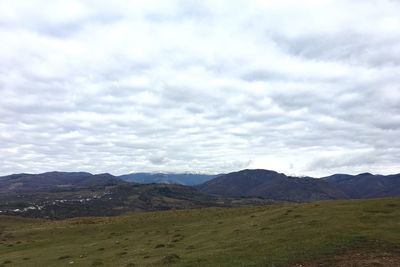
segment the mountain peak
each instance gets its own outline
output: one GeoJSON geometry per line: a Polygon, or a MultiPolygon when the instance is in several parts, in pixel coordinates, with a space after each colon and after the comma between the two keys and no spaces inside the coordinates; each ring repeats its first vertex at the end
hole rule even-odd
{"type": "Polygon", "coordinates": [[[368,172],[364,172],[366,173],[361,173],[356,176],[372,176],[374,175],[368,172]]]}
{"type": "Polygon", "coordinates": [[[272,170],[260,169],[243,169],[245,170],[241,170],[237,172],[233,172],[235,173],[250,174],[280,174],[277,172],[272,170]]]}
{"type": "Polygon", "coordinates": [[[324,199],[328,199],[347,198],[344,194],[328,182],[320,179],[310,178],[289,177],[284,174],[269,170],[257,169],[253,170],[247,169],[241,171],[219,176],[197,187],[201,192],[218,195],[233,196],[247,196],[262,197],[268,199],[291,201],[308,201],[324,199]]]}

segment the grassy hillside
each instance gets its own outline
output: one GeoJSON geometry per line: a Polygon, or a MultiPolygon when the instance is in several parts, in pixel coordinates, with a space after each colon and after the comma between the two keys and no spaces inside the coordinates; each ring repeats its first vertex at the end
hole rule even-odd
{"type": "Polygon", "coordinates": [[[343,254],[347,251],[358,251],[372,250],[383,255],[380,259],[399,260],[400,232],[400,199],[382,199],[380,200],[340,201],[319,202],[307,204],[290,204],[228,209],[218,208],[142,213],[119,217],[70,219],[62,221],[50,221],[9,217],[0,217],[0,264],[7,266],[159,266],[163,265],[180,266],[287,266],[303,261],[305,265],[319,259],[333,259],[333,255],[343,254]]]}

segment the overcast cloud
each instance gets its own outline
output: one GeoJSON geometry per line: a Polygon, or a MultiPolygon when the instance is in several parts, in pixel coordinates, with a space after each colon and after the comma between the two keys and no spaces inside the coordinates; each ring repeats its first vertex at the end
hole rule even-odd
{"type": "Polygon", "coordinates": [[[291,174],[320,176],[335,173],[399,173],[400,150],[400,1],[378,0],[329,1],[325,0],[194,1],[56,0],[0,0],[0,174],[25,172],[70,171],[108,172],[118,174],[140,171],[190,171],[212,173],[228,172],[246,168],[267,168],[291,174]]]}

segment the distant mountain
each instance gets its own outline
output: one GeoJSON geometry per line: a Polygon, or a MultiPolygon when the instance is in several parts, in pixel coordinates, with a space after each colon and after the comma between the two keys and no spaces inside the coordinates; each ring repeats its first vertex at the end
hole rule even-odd
{"type": "Polygon", "coordinates": [[[0,194],[0,215],[8,215],[29,217],[59,219],[86,216],[113,216],[131,212],[154,211],[176,209],[184,209],[214,207],[233,207],[253,205],[260,205],[272,203],[271,201],[259,198],[229,198],[217,196],[212,196],[199,192],[192,187],[172,184],[134,184],[125,182],[120,184],[101,187],[97,186],[88,188],[80,188],[78,187],[44,191],[42,190],[36,191],[0,194]]]}
{"type": "MultiPolygon", "coordinates": [[[[206,207],[232,207],[265,204],[272,202],[261,198],[233,198],[217,196],[212,196],[200,192],[193,187],[174,184],[147,184],[131,183],[107,173],[94,175],[86,172],[48,172],[40,174],[17,174],[0,177],[0,215],[13,215],[31,217],[58,219],[85,216],[108,216],[124,214],[128,212],[199,208],[206,207]]],[[[177,175],[182,179],[192,177],[189,175],[177,175]]],[[[199,180],[204,175],[195,175],[199,180]]]]}
{"type": "Polygon", "coordinates": [[[357,175],[337,174],[323,178],[301,177],[293,177],[273,171],[257,169],[259,170],[246,170],[220,175],[186,174],[139,173],[117,177],[107,173],[101,174],[93,174],[85,172],[50,172],[39,174],[16,174],[0,177],[0,213],[6,214],[55,218],[81,216],[104,215],[114,215],[132,211],[158,210],[175,208],[177,209],[216,206],[232,206],[268,203],[272,201],[288,201],[303,202],[334,199],[350,199],[392,197],[400,197],[400,174],[383,176],[366,173],[357,175]],[[177,184],[196,185],[191,187],[177,184]],[[202,181],[206,181],[198,185],[202,181]]]}
{"type": "Polygon", "coordinates": [[[124,182],[108,173],[94,175],[86,172],[45,172],[47,173],[35,174],[16,174],[0,177],[0,193],[21,192],[45,191],[52,190],[56,190],[80,187],[116,185],[124,182]]]}
{"type": "Polygon", "coordinates": [[[385,176],[383,175],[374,175],[370,173],[363,173],[358,175],[336,174],[328,177],[320,178],[329,182],[334,185],[342,191],[350,198],[370,198],[389,197],[393,197],[400,196],[400,174],[390,175],[385,176]]]}
{"type": "Polygon", "coordinates": [[[215,195],[230,196],[256,196],[274,200],[291,201],[310,201],[328,199],[344,199],[348,197],[338,188],[333,184],[328,181],[321,179],[317,179],[309,177],[300,178],[296,177],[290,177],[274,171],[257,169],[259,170],[244,170],[223,175],[217,177],[196,187],[201,192],[215,195]]]}
{"type": "Polygon", "coordinates": [[[188,173],[131,173],[133,174],[122,175],[117,178],[119,178],[126,181],[131,182],[146,184],[155,183],[172,184],[189,185],[191,186],[200,184],[212,179],[218,175],[211,175],[188,173]]]}

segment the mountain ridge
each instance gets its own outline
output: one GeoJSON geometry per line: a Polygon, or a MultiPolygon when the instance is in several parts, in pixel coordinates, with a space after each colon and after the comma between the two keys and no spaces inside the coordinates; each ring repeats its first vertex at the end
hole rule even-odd
{"type": "Polygon", "coordinates": [[[257,169],[254,170],[247,169],[220,176],[200,185],[196,187],[199,191],[213,195],[236,196],[255,196],[284,201],[294,201],[298,202],[307,201],[312,201],[326,199],[345,199],[346,197],[342,192],[328,182],[309,177],[305,177],[301,178],[288,176],[284,174],[269,170],[257,169]]]}
{"type": "Polygon", "coordinates": [[[294,201],[299,202],[332,199],[374,198],[400,196],[400,174],[382,175],[375,175],[367,172],[355,175],[345,174],[335,174],[321,178],[289,176],[272,170],[256,169],[245,169],[240,171],[217,175],[185,173],[139,173],[117,176],[107,173],[93,174],[86,172],[61,172],[57,171],[34,174],[25,173],[15,174],[0,177],[0,193],[45,191],[98,186],[102,187],[127,183],[140,184],[178,184],[191,186],[203,193],[214,195],[242,197],[262,197],[268,199],[283,201],[294,201]]]}
{"type": "Polygon", "coordinates": [[[400,174],[382,175],[374,175],[370,173],[362,173],[357,175],[337,174],[321,178],[334,184],[339,188],[350,198],[374,198],[387,197],[400,196],[400,174]]]}
{"type": "Polygon", "coordinates": [[[212,179],[219,175],[204,174],[196,173],[175,173],[157,172],[151,173],[153,172],[136,172],[138,173],[133,173],[117,176],[119,178],[125,181],[145,184],[154,183],[177,184],[186,185],[191,186],[200,184],[212,179]]]}
{"type": "Polygon", "coordinates": [[[236,172],[234,172],[219,176],[196,187],[199,191],[213,195],[234,196],[256,196],[276,200],[299,202],[332,199],[347,199],[387,197],[400,196],[400,174],[386,175],[374,175],[370,173],[362,173],[357,175],[341,174],[335,174],[330,176],[318,178],[308,177],[299,177],[289,176],[275,171],[260,169],[246,169],[236,172]]]}
{"type": "Polygon", "coordinates": [[[108,173],[93,174],[86,172],[67,172],[51,171],[53,172],[48,172],[36,174],[20,173],[22,174],[13,174],[0,177],[0,192],[18,192],[41,191],[56,190],[62,188],[70,188],[83,187],[98,186],[115,185],[120,183],[124,183],[124,181],[108,173]]]}

